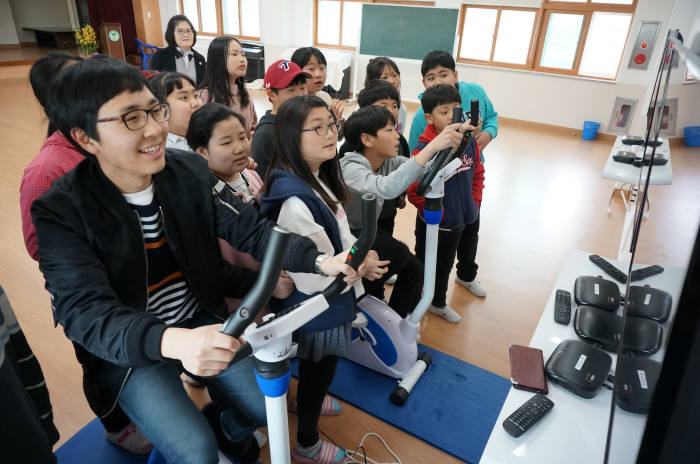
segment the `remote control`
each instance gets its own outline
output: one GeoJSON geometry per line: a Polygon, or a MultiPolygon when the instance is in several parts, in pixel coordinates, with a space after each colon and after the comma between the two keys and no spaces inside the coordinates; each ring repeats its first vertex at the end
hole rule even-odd
{"type": "Polygon", "coordinates": [[[598,255],[593,254],[589,256],[590,261],[592,262],[617,281],[621,283],[626,283],[627,278],[626,274],[614,266],[609,262],[603,258],[598,255]]]}
{"type": "Polygon", "coordinates": [[[507,418],[503,423],[504,429],[511,435],[516,438],[520,436],[528,430],[554,406],[553,402],[543,394],[539,393],[529,399],[507,418]]]}
{"type": "Polygon", "coordinates": [[[571,315],[571,297],[570,292],[561,289],[557,289],[555,296],[554,317],[555,322],[561,324],[568,325],[570,321],[571,315]]]}
{"type": "Polygon", "coordinates": [[[644,279],[648,277],[662,273],[665,269],[661,266],[657,265],[653,265],[643,268],[633,270],[630,276],[630,281],[632,282],[644,279]]]}

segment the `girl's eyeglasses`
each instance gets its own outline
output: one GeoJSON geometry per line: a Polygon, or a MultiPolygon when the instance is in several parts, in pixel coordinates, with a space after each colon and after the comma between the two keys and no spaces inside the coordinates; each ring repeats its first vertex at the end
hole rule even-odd
{"type": "Polygon", "coordinates": [[[324,136],[328,134],[329,130],[337,134],[342,124],[338,121],[332,121],[334,122],[321,124],[314,127],[302,130],[302,132],[315,131],[318,136],[324,136]]]}

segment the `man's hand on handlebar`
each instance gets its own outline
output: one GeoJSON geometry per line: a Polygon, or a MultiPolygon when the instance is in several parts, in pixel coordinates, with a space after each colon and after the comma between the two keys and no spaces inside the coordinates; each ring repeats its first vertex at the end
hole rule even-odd
{"type": "Polygon", "coordinates": [[[369,250],[365,259],[358,269],[357,274],[371,281],[382,277],[388,270],[387,265],[391,262],[388,260],[380,260],[376,250],[369,250]]]}
{"type": "Polygon", "coordinates": [[[226,369],[243,341],[219,332],[224,324],[213,324],[190,329],[174,327],[168,327],[163,333],[161,340],[161,355],[166,358],[179,360],[187,371],[197,376],[213,376],[226,369]]]}
{"type": "Polygon", "coordinates": [[[280,299],[284,299],[290,296],[294,289],[295,288],[293,280],[289,277],[285,271],[281,271],[277,284],[272,294],[273,297],[280,299]]]}

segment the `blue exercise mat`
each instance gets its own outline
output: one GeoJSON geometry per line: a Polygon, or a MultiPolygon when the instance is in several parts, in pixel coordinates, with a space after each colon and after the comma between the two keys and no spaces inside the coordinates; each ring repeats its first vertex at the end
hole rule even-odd
{"type": "Polygon", "coordinates": [[[108,442],[105,436],[104,428],[98,419],[94,419],[74,435],[55,452],[59,464],[80,464],[84,463],[117,464],[146,464],[148,460],[148,455],[137,456],[128,452],[123,449],[108,442]]]}
{"type": "MultiPolygon", "coordinates": [[[[510,381],[487,371],[423,345],[419,345],[419,352],[428,352],[432,358],[432,364],[419,381],[402,408],[389,402],[389,395],[397,384],[396,380],[344,359],[340,360],[330,390],[331,394],[376,417],[466,462],[475,463],[479,461],[511,386],[510,381]]],[[[292,365],[293,375],[298,376],[298,363],[296,359],[292,365]]]]}
{"type": "Polygon", "coordinates": [[[130,464],[161,464],[165,462],[162,456],[134,455],[117,446],[113,445],[106,440],[103,427],[98,419],[94,419],[74,435],[55,452],[59,464],[130,464]],[[152,457],[151,462],[148,457],[152,457]]]}

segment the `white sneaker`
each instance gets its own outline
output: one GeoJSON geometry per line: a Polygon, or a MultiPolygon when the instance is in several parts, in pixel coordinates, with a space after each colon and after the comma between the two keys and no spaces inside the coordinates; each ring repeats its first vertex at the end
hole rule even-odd
{"type": "Polygon", "coordinates": [[[488,294],[485,288],[478,279],[475,279],[470,282],[465,281],[456,276],[456,282],[468,289],[471,293],[478,297],[484,297],[488,294]]]}
{"type": "Polygon", "coordinates": [[[268,442],[268,438],[267,437],[264,433],[257,429],[253,431],[253,435],[259,447],[261,448],[268,442]]]}
{"type": "Polygon", "coordinates": [[[395,274],[390,277],[390,278],[385,281],[385,284],[394,285],[397,279],[397,275],[395,274]]]}
{"type": "Polygon", "coordinates": [[[432,313],[440,316],[449,322],[455,323],[460,322],[461,316],[448,305],[441,307],[437,307],[431,304],[428,309],[432,313]]]}
{"type": "Polygon", "coordinates": [[[367,326],[368,324],[368,320],[364,313],[360,311],[358,311],[355,318],[352,322],[351,324],[352,328],[363,328],[367,326]]]}

